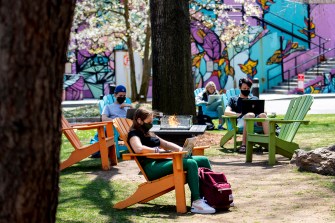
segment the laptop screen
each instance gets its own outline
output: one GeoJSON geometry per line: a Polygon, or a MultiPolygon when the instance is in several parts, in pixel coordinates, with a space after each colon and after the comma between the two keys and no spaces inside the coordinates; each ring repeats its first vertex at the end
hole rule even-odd
{"type": "Polygon", "coordinates": [[[126,117],[128,119],[134,120],[133,119],[134,115],[136,110],[136,108],[130,108],[127,110],[126,117]]]}
{"type": "Polygon", "coordinates": [[[263,100],[242,100],[242,115],[244,115],[250,112],[251,112],[257,115],[264,112],[264,107],[265,101],[263,100]]]}

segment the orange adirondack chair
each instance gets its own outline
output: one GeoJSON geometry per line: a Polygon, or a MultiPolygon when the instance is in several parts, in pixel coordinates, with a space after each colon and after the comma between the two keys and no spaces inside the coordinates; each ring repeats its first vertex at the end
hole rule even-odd
{"type": "MultiPolygon", "coordinates": [[[[185,173],[183,169],[182,156],[185,152],[177,152],[158,154],[159,153],[141,154],[135,154],[131,148],[127,141],[127,136],[130,128],[132,124],[132,120],[123,118],[117,118],[113,120],[114,126],[119,133],[121,138],[125,143],[129,151],[129,154],[123,154],[123,160],[135,160],[140,170],[145,178],[147,182],[140,184],[137,189],[135,193],[126,199],[122,201],[115,204],[113,208],[119,209],[123,209],[137,203],[145,203],[173,190],[175,190],[176,204],[176,208],[178,213],[183,213],[187,212],[186,205],[185,192],[184,185],[186,182],[185,173]],[[156,180],[150,181],[149,180],[138,160],[138,157],[144,157],[155,159],[173,158],[173,174],[168,175],[156,180]]],[[[195,148],[197,154],[203,154],[204,148],[208,148],[208,146],[204,147],[199,147],[195,148]]]]}
{"type": "Polygon", "coordinates": [[[62,116],[62,131],[75,149],[67,159],[60,164],[60,171],[86,158],[99,150],[101,154],[102,170],[109,170],[111,165],[117,165],[116,150],[115,152],[114,138],[112,122],[99,122],[79,125],[71,126],[65,118],[66,117],[62,116]],[[83,145],[80,141],[74,130],[74,129],[83,130],[97,129],[99,137],[99,141],[93,144],[87,145],[83,145]],[[105,135],[104,127],[106,126],[107,138],[105,135]],[[111,162],[109,164],[109,157],[111,162]]]}

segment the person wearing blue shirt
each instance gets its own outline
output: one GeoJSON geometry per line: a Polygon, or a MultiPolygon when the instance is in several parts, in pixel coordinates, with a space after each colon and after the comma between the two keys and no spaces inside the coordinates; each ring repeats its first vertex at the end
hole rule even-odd
{"type": "Polygon", "coordinates": [[[125,103],[126,97],[126,89],[123,85],[119,85],[115,88],[114,93],[115,99],[116,99],[114,103],[105,105],[102,112],[102,121],[108,121],[113,120],[113,119],[118,117],[122,118],[126,118],[126,114],[128,109],[133,107],[131,106],[133,105],[125,103]]]}

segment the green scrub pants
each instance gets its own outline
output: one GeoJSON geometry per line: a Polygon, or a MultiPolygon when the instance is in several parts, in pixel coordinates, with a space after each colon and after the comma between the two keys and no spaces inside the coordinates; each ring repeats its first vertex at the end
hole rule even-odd
{"type": "MultiPolygon", "coordinates": [[[[202,167],[211,168],[210,163],[207,157],[203,156],[191,156],[193,157],[183,159],[183,165],[184,171],[187,171],[187,175],[186,179],[190,189],[191,193],[191,197],[192,201],[200,199],[199,182],[198,171],[198,167],[202,167]]],[[[154,180],[173,173],[173,164],[172,160],[162,159],[163,160],[146,159],[142,166],[149,180],[154,180]]]]}

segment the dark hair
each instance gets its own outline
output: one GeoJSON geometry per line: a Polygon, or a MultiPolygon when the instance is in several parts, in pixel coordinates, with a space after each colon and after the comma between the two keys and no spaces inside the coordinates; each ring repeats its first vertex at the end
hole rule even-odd
{"type": "Polygon", "coordinates": [[[131,130],[137,130],[141,131],[144,135],[152,135],[148,132],[146,133],[143,129],[141,124],[138,123],[137,120],[139,117],[143,122],[149,115],[153,115],[153,112],[149,110],[143,108],[139,108],[135,111],[133,119],[133,125],[131,126],[131,130]]]}
{"type": "Polygon", "coordinates": [[[249,79],[245,78],[241,78],[239,81],[239,88],[241,88],[242,84],[248,84],[246,85],[250,88],[252,85],[252,83],[249,79]]]}

